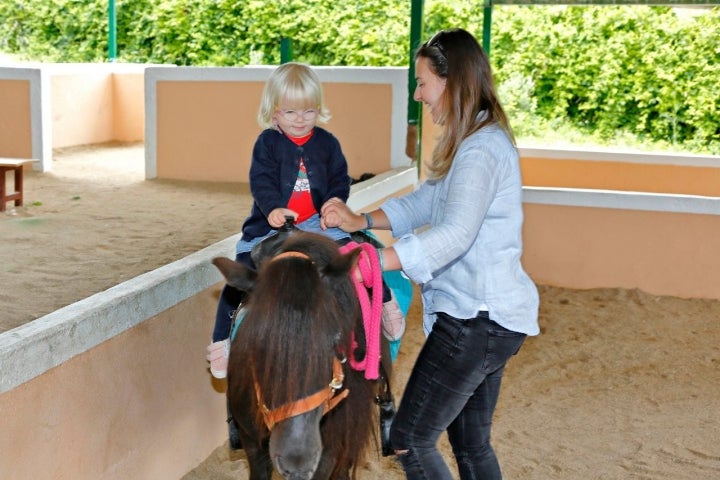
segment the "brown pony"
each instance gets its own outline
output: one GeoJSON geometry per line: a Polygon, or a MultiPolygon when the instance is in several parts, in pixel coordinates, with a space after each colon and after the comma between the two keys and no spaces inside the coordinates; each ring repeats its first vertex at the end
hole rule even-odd
{"type": "MultiPolygon", "coordinates": [[[[270,480],[274,466],[284,478],[294,480],[355,478],[355,467],[375,436],[378,423],[375,402],[378,388],[377,381],[366,381],[363,372],[353,370],[345,360],[353,351],[356,357],[364,355],[363,348],[353,350],[352,333],[359,344],[364,345],[361,311],[349,272],[357,261],[359,249],[342,256],[336,243],[319,234],[299,232],[287,238],[254,270],[224,257],[212,260],[232,286],[249,294],[242,319],[230,348],[227,399],[231,416],[237,424],[239,437],[247,455],[251,480],[270,480]],[[309,404],[309,397],[326,395],[319,392],[329,392],[319,403],[309,404]]],[[[383,359],[390,359],[387,343],[383,338],[383,359]]],[[[391,368],[388,360],[384,367],[388,376],[391,368]]]]}

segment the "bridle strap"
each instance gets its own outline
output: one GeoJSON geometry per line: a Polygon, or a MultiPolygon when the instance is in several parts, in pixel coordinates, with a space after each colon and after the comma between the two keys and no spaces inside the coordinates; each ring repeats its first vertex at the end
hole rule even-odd
{"type": "Polygon", "coordinates": [[[271,410],[264,404],[258,383],[255,381],[255,388],[257,400],[262,412],[263,418],[267,428],[271,431],[275,424],[292,417],[306,413],[315,409],[323,404],[323,416],[334,408],[344,399],[350,394],[348,388],[338,392],[342,387],[344,379],[344,375],[341,362],[336,358],[333,359],[333,377],[328,387],[321,390],[312,395],[281,406],[271,410]]]}
{"type": "Polygon", "coordinates": [[[306,254],[301,252],[295,251],[288,251],[281,253],[271,258],[270,260],[273,261],[283,258],[291,257],[295,257],[305,259],[310,259],[310,257],[306,254]]]}

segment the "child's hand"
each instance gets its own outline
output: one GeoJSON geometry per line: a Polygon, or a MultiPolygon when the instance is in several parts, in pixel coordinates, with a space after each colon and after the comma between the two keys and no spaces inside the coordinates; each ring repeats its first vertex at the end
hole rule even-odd
{"type": "Polygon", "coordinates": [[[276,208],[270,212],[268,218],[268,222],[270,226],[276,229],[282,227],[285,223],[285,216],[292,216],[296,221],[298,217],[298,213],[286,208],[276,208]]]}

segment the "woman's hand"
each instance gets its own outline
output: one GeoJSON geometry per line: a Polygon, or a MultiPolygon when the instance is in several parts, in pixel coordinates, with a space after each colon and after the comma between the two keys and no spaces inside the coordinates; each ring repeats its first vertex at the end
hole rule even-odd
{"type": "Polygon", "coordinates": [[[268,216],[268,222],[270,226],[276,229],[282,227],[285,223],[285,216],[292,216],[296,221],[298,217],[298,213],[292,210],[285,208],[277,208],[272,210],[268,216]]]}
{"type": "Polygon", "coordinates": [[[355,215],[343,201],[338,198],[332,198],[325,203],[321,209],[321,228],[325,229],[335,227],[339,228],[346,232],[353,232],[363,228],[365,224],[359,225],[358,219],[363,220],[363,216],[355,215]]]}

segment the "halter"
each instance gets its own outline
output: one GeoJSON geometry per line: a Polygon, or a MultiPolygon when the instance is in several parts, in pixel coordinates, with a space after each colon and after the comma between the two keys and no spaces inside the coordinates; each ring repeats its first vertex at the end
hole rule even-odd
{"type": "Polygon", "coordinates": [[[338,392],[343,387],[344,375],[341,363],[336,357],[333,361],[333,377],[328,386],[312,395],[283,405],[271,410],[264,404],[258,384],[255,381],[255,388],[258,405],[260,406],[264,421],[269,431],[278,423],[289,418],[309,412],[323,405],[323,416],[334,408],[344,399],[349,395],[349,388],[338,392]]]}
{"type": "Polygon", "coordinates": [[[306,259],[312,261],[311,257],[304,253],[296,251],[287,251],[277,255],[271,259],[269,260],[271,261],[275,261],[281,259],[281,258],[294,257],[306,259]]]}
{"type": "MultiPolygon", "coordinates": [[[[333,376],[327,387],[309,396],[288,403],[271,410],[264,403],[257,380],[254,384],[257,401],[262,413],[264,422],[270,432],[277,423],[289,418],[309,412],[323,405],[323,416],[335,407],[349,395],[349,388],[341,391],[345,376],[342,367],[342,363],[336,356],[333,360],[333,376]]],[[[279,254],[272,258],[271,261],[289,257],[294,257],[312,260],[309,256],[301,252],[293,251],[288,251],[279,254]]]]}

